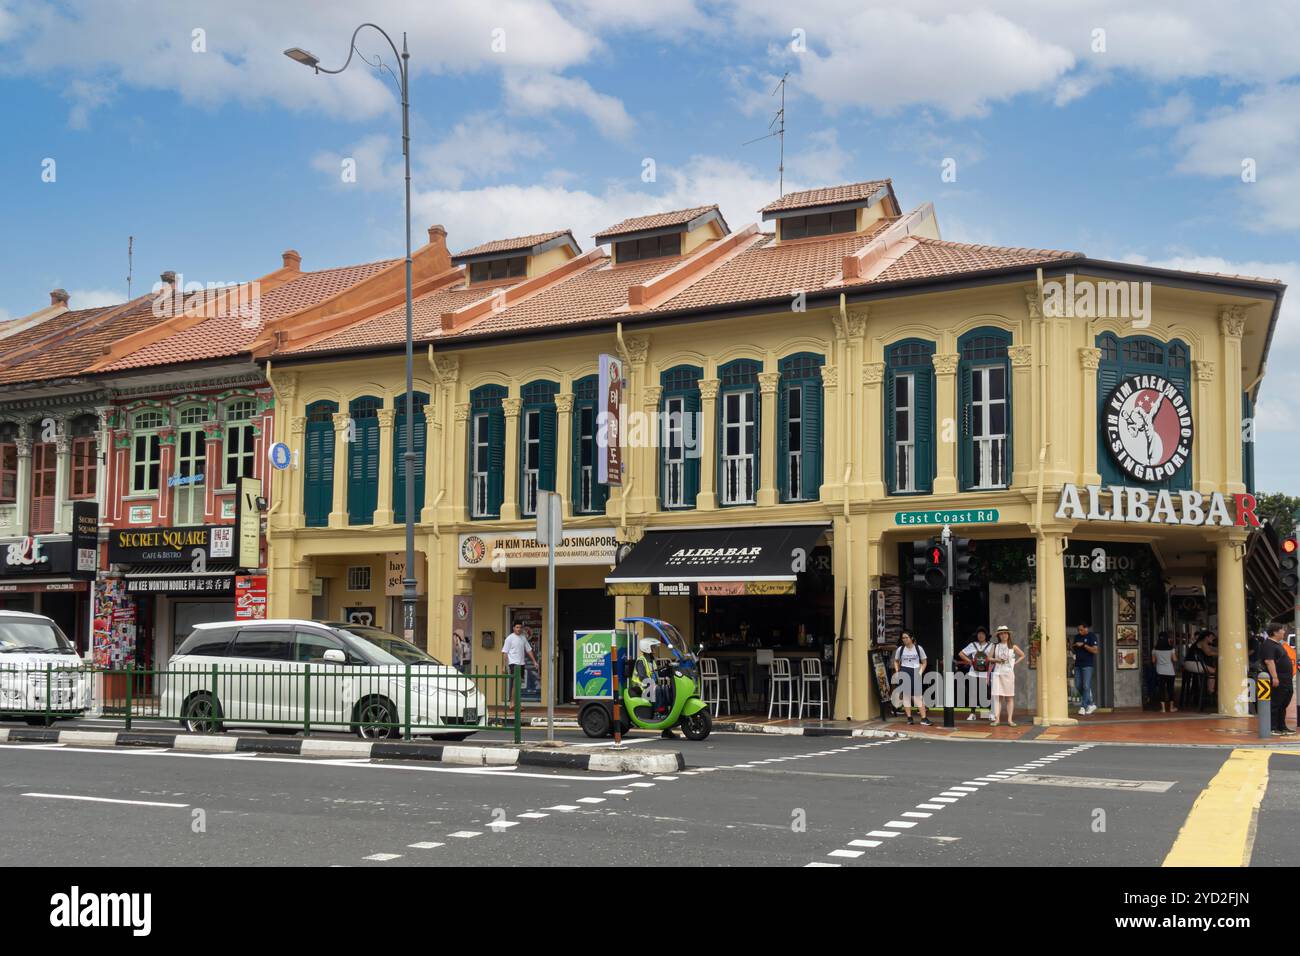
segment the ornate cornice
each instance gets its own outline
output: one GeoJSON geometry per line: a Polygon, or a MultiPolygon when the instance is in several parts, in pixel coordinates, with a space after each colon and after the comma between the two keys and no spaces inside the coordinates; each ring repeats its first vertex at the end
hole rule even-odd
{"type": "Polygon", "coordinates": [[[455,421],[459,423],[464,423],[468,421],[470,417],[471,406],[470,403],[457,403],[454,409],[455,421]]]}
{"type": "Polygon", "coordinates": [[[1101,355],[1101,349],[1094,347],[1080,347],[1078,350],[1078,356],[1081,367],[1086,370],[1090,370],[1094,371],[1098,369],[1101,355]]]}
{"type": "Polygon", "coordinates": [[[646,386],[643,391],[643,405],[647,408],[657,408],[661,401],[663,389],[661,386],[646,386]]]}
{"type": "Polygon", "coordinates": [[[351,420],[350,415],[346,412],[341,411],[332,414],[332,418],[334,429],[336,433],[346,432],[350,425],[351,420]]]}
{"type": "Polygon", "coordinates": [[[863,366],[862,379],[863,384],[870,385],[878,385],[883,383],[886,365],[882,362],[868,363],[863,366]]]}
{"type": "Polygon", "coordinates": [[[936,374],[947,375],[952,375],[956,373],[959,361],[959,353],[939,353],[932,356],[932,361],[936,374]]]}
{"type": "Polygon", "coordinates": [[[766,395],[775,395],[780,382],[781,376],[779,372],[763,372],[758,374],[758,379],[760,386],[760,393],[766,395]]]}
{"type": "Polygon", "coordinates": [[[844,339],[860,338],[865,335],[869,314],[868,307],[860,305],[855,308],[848,310],[843,317],[838,311],[831,312],[832,320],[837,337],[844,339]]]}
{"type": "Polygon", "coordinates": [[[833,388],[838,386],[838,367],[831,365],[824,365],[819,368],[824,386],[833,388]]]}
{"type": "Polygon", "coordinates": [[[1042,318],[1041,304],[1037,287],[1030,289],[1026,289],[1024,293],[1027,312],[1030,319],[1038,319],[1042,318]]]}
{"type": "Polygon", "coordinates": [[[1033,355],[1033,348],[1029,345],[1016,345],[1008,348],[1008,353],[1013,367],[1026,367],[1032,365],[1033,355]]]}
{"type": "Polygon", "coordinates": [[[643,366],[647,359],[650,342],[649,336],[625,336],[624,343],[627,350],[627,360],[636,367],[643,366]]]}
{"type": "Polygon", "coordinates": [[[502,400],[502,406],[505,416],[510,417],[519,417],[522,407],[522,399],[518,398],[507,398],[502,400]]]}
{"type": "Polygon", "coordinates": [[[1220,309],[1220,326],[1223,336],[1231,338],[1240,338],[1243,334],[1247,316],[1246,308],[1241,306],[1233,306],[1220,309]]]}
{"type": "Polygon", "coordinates": [[[440,383],[445,384],[453,384],[459,379],[460,357],[456,355],[449,355],[435,354],[433,358],[433,366],[440,383]]]}
{"type": "Polygon", "coordinates": [[[382,408],[377,410],[376,415],[379,425],[381,429],[391,429],[394,423],[396,410],[392,408],[382,408]]]}
{"type": "Polygon", "coordinates": [[[702,400],[715,400],[717,396],[720,386],[720,379],[712,378],[714,379],[700,379],[698,384],[702,400]]]}
{"type": "Polygon", "coordinates": [[[1193,367],[1196,380],[1202,382],[1210,382],[1214,380],[1215,376],[1215,362],[1208,360],[1193,360],[1193,367]]]}
{"type": "Polygon", "coordinates": [[[574,393],[560,393],[555,396],[555,403],[557,410],[560,414],[572,414],[575,398],[574,393]]]}
{"type": "Polygon", "coordinates": [[[290,423],[290,430],[292,435],[302,435],[305,433],[306,421],[306,416],[295,416],[290,423]]]}

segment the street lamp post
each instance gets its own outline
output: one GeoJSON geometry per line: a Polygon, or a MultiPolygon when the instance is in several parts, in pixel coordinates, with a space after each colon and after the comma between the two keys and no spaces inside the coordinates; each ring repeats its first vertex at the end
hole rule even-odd
{"type": "Polygon", "coordinates": [[[333,70],[321,67],[318,58],[303,49],[295,47],[284,51],[286,56],[313,69],[316,73],[337,74],[347,69],[355,54],[375,69],[383,69],[394,75],[377,54],[372,62],[356,49],[356,39],[361,30],[369,26],[385,38],[398,61],[399,72],[395,77],[399,83],[402,112],[402,147],[405,169],[405,317],[406,434],[403,456],[405,503],[405,563],[403,579],[403,632],[405,639],[414,643],[417,594],[414,559],[415,494],[414,469],[415,459],[414,442],[413,339],[412,295],[410,135],[409,124],[409,55],[405,32],[400,53],[388,33],[373,23],[367,22],[356,28],[352,36],[348,57],[342,67],[333,70]]]}

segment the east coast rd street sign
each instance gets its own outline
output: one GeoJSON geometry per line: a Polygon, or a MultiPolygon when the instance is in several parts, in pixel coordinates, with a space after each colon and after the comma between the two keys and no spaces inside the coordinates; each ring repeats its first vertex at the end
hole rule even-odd
{"type": "Polygon", "coordinates": [[[956,509],[952,510],[896,511],[894,519],[897,526],[927,525],[945,525],[994,524],[999,521],[999,512],[995,509],[956,509]]]}

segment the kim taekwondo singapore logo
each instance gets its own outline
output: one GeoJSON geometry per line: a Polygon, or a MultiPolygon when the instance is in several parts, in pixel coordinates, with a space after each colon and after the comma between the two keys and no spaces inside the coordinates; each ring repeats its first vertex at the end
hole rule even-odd
{"type": "Polygon", "coordinates": [[[1189,459],[1194,430],[1193,420],[1186,396],[1178,386],[1159,375],[1145,374],[1125,377],[1114,388],[1106,402],[1106,438],[1109,451],[1116,464],[1129,475],[1142,482],[1156,482],[1172,478],[1189,459]]]}

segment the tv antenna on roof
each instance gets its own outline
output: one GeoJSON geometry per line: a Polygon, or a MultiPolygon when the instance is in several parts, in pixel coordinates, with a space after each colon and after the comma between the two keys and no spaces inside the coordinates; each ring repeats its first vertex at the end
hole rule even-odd
{"type": "Polygon", "coordinates": [[[131,301],[131,295],[133,271],[133,236],[128,236],[128,273],[127,278],[128,292],[127,301],[131,301]]]}
{"type": "Polygon", "coordinates": [[[749,145],[773,137],[778,137],[780,146],[780,156],[778,168],[779,180],[779,196],[783,196],[784,192],[783,180],[784,174],[785,99],[785,91],[788,78],[790,74],[786,72],[778,82],[771,95],[775,96],[779,91],[781,99],[779,108],[769,125],[769,133],[741,145],[749,145]]]}

